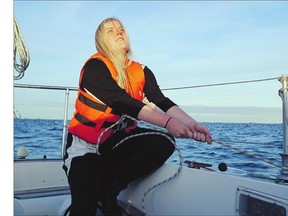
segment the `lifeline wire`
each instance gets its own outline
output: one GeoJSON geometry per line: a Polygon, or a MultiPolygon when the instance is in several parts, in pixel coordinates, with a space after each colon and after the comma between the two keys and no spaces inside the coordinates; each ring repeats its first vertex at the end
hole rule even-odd
{"type": "Polygon", "coordinates": [[[162,91],[173,90],[189,89],[192,88],[209,87],[218,86],[226,85],[241,84],[247,83],[260,82],[272,80],[278,79],[280,78],[268,78],[264,79],[251,80],[241,81],[229,82],[219,83],[211,84],[197,85],[191,86],[177,87],[165,88],[161,89],[162,91]]]}
{"type": "Polygon", "coordinates": [[[218,141],[213,139],[212,142],[219,144],[232,149],[238,151],[238,152],[246,155],[253,158],[260,160],[269,164],[275,166],[279,168],[288,170],[288,167],[282,166],[269,160],[259,156],[255,155],[244,150],[236,147],[234,147],[231,145],[222,141],[218,141]]]}

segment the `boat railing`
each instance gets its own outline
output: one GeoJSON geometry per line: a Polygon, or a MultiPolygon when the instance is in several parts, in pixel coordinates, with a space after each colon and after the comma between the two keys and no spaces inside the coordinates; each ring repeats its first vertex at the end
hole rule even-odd
{"type": "Polygon", "coordinates": [[[19,88],[26,88],[39,89],[52,90],[56,90],[65,91],[65,102],[64,109],[63,126],[62,135],[61,154],[61,155],[63,159],[65,148],[65,143],[67,130],[68,114],[68,106],[69,96],[71,91],[76,91],[79,89],[75,87],[57,86],[40,85],[22,84],[14,84],[14,87],[19,88]]]}
{"type": "MultiPolygon", "coordinates": [[[[233,82],[219,83],[204,85],[177,87],[162,89],[162,91],[175,90],[194,88],[207,87],[227,85],[241,84],[245,83],[258,82],[273,80],[278,79],[282,83],[282,87],[278,93],[282,100],[282,104],[283,134],[283,153],[280,154],[282,161],[282,166],[281,173],[278,178],[287,182],[288,182],[288,168],[287,170],[288,164],[288,131],[287,102],[288,80],[288,75],[282,75],[281,77],[255,80],[241,81],[233,82]]],[[[77,87],[55,86],[43,85],[21,84],[14,84],[14,88],[25,88],[40,89],[65,91],[65,97],[64,114],[63,121],[62,142],[61,151],[62,157],[64,156],[66,136],[67,131],[68,113],[68,106],[69,96],[71,91],[77,91],[78,89],[77,87]]]]}

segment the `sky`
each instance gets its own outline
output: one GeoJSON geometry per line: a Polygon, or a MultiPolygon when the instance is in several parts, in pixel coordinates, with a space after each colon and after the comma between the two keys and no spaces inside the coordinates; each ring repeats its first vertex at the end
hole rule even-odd
{"type": "MultiPolygon", "coordinates": [[[[282,123],[282,103],[278,94],[281,84],[276,78],[288,73],[288,1],[68,1],[19,1],[5,0],[0,2],[1,32],[0,48],[1,69],[0,92],[2,101],[0,106],[1,134],[4,152],[0,158],[1,167],[5,172],[1,188],[0,203],[6,203],[4,210],[5,215],[13,215],[13,145],[9,145],[13,140],[13,106],[17,116],[24,118],[63,119],[65,92],[24,89],[14,89],[12,83],[77,87],[80,70],[87,58],[96,52],[94,41],[94,33],[100,22],[107,17],[117,17],[122,21],[129,34],[135,60],[147,66],[154,72],[161,89],[178,87],[274,78],[266,82],[262,82],[201,88],[193,88],[162,92],[170,98],[197,120],[201,122],[237,122],[282,123]],[[31,62],[22,80],[13,81],[13,14],[17,19],[31,56],[31,62]]],[[[70,92],[68,119],[72,116],[76,92],[70,92]]]]}
{"type": "MultiPolygon", "coordinates": [[[[161,89],[180,87],[275,78],[269,81],[252,83],[162,91],[165,95],[171,99],[197,120],[201,122],[239,122],[282,123],[282,102],[278,94],[281,84],[276,78],[288,73],[288,1],[282,1],[102,1],[14,1],[13,13],[19,24],[30,54],[31,62],[22,79],[14,82],[18,84],[27,84],[61,86],[77,87],[81,68],[86,60],[96,51],[94,41],[95,31],[101,21],[108,17],[116,17],[121,20],[129,35],[133,54],[133,59],[149,67],[155,75],[161,89]]],[[[16,113],[23,118],[38,118],[61,119],[64,115],[64,107],[65,92],[24,89],[14,89],[14,105],[16,113]]],[[[68,118],[73,115],[76,92],[70,92],[68,118]]]]}

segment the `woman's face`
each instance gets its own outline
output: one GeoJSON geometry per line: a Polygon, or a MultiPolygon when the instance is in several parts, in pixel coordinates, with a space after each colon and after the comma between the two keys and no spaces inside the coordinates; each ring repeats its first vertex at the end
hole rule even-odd
{"type": "Polygon", "coordinates": [[[118,21],[114,20],[112,21],[107,23],[105,27],[106,38],[107,43],[109,43],[116,51],[118,50],[127,53],[129,49],[128,40],[127,34],[122,26],[118,21]]]}

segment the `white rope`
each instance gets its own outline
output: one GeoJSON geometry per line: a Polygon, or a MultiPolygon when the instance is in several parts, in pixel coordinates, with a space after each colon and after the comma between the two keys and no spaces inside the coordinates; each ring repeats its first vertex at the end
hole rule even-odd
{"type": "MultiPolygon", "coordinates": [[[[103,131],[102,132],[99,136],[97,140],[96,149],[96,153],[100,155],[101,155],[99,151],[99,147],[101,140],[102,137],[106,132],[114,127],[119,124],[119,123],[124,121],[126,117],[129,117],[126,115],[122,115],[119,120],[110,126],[108,127],[103,131]]],[[[130,117],[131,119],[133,118],[131,117],[130,117]]],[[[117,143],[116,145],[118,145],[117,143]]]]}
{"type": "Polygon", "coordinates": [[[248,151],[235,147],[229,144],[222,141],[212,140],[213,143],[219,144],[232,149],[239,152],[240,153],[245,155],[262,161],[266,163],[279,168],[288,170],[288,167],[282,166],[278,164],[273,162],[273,161],[267,159],[253,154],[248,152],[248,151]]]}
{"type": "Polygon", "coordinates": [[[15,110],[15,106],[13,109],[14,109],[13,113],[14,115],[14,119],[21,119],[21,114],[16,108],[15,110]]]}
{"type": "Polygon", "coordinates": [[[168,135],[162,133],[156,132],[154,133],[157,134],[162,135],[171,141],[171,143],[173,143],[177,152],[178,152],[179,160],[179,165],[177,170],[174,175],[154,185],[147,190],[144,194],[141,201],[142,205],[142,209],[145,215],[147,215],[147,213],[145,209],[145,199],[148,193],[155,189],[156,188],[172,180],[177,177],[180,173],[182,169],[183,160],[180,149],[178,147],[175,141],[171,139],[168,135]]]}
{"type": "Polygon", "coordinates": [[[16,74],[14,74],[14,79],[17,80],[23,78],[25,70],[28,68],[30,62],[30,58],[27,46],[26,45],[19,26],[17,21],[15,17],[14,18],[14,68],[16,72],[16,74]]]}
{"type": "MultiPolygon", "coordinates": [[[[166,134],[162,132],[155,131],[153,132],[145,132],[128,136],[116,144],[113,148],[113,149],[129,139],[141,136],[150,135],[159,135],[163,136],[169,140],[175,147],[176,151],[178,152],[179,158],[179,165],[177,171],[170,177],[154,185],[147,190],[143,195],[141,202],[142,209],[145,215],[147,215],[147,213],[145,209],[145,199],[148,193],[152,191],[154,189],[168,182],[177,177],[180,173],[182,169],[183,159],[180,150],[177,145],[175,141],[169,136],[166,134]]],[[[98,138],[96,146],[96,153],[100,155],[99,149],[99,145],[102,137],[104,133],[105,133],[110,129],[111,129],[122,122],[127,118],[128,118],[134,121],[138,121],[138,120],[130,116],[126,115],[122,115],[118,121],[105,129],[100,135],[98,138]]]]}
{"type": "Polygon", "coordinates": [[[129,136],[122,140],[113,147],[113,149],[120,145],[122,143],[129,139],[141,136],[150,135],[159,135],[163,136],[169,140],[175,147],[176,151],[178,152],[179,158],[179,166],[175,174],[160,182],[154,185],[147,190],[144,194],[141,201],[141,206],[143,211],[146,216],[147,214],[147,213],[145,209],[145,199],[148,193],[152,191],[154,189],[168,182],[177,177],[180,173],[182,169],[183,159],[180,150],[177,145],[175,141],[170,137],[164,133],[155,131],[156,132],[145,132],[129,136]]]}
{"type": "MultiPolygon", "coordinates": [[[[168,182],[177,177],[180,173],[182,169],[183,159],[180,150],[177,145],[176,143],[171,137],[164,133],[159,131],[155,131],[153,132],[145,132],[129,136],[128,136],[116,144],[113,148],[113,149],[129,139],[141,136],[150,135],[160,135],[165,137],[174,145],[177,152],[178,152],[179,158],[179,165],[177,171],[170,177],[154,185],[147,190],[143,195],[141,202],[141,206],[144,214],[147,215],[147,213],[145,209],[145,199],[148,193],[149,193],[156,188],[168,182]]],[[[287,170],[288,168],[288,167],[282,166],[262,157],[253,154],[241,149],[234,147],[229,144],[222,141],[214,140],[213,138],[212,142],[218,144],[225,146],[237,151],[242,154],[249,156],[267,163],[276,167],[281,168],[287,170]]],[[[118,121],[103,131],[98,138],[97,145],[96,144],[97,153],[100,154],[98,150],[99,145],[101,138],[105,132],[106,132],[122,122],[127,118],[128,118],[134,121],[138,121],[138,120],[127,115],[122,115],[118,121]]],[[[260,176],[260,174],[256,177],[264,178],[264,176],[260,176]]],[[[266,175],[265,178],[267,178],[266,175]]]]}

